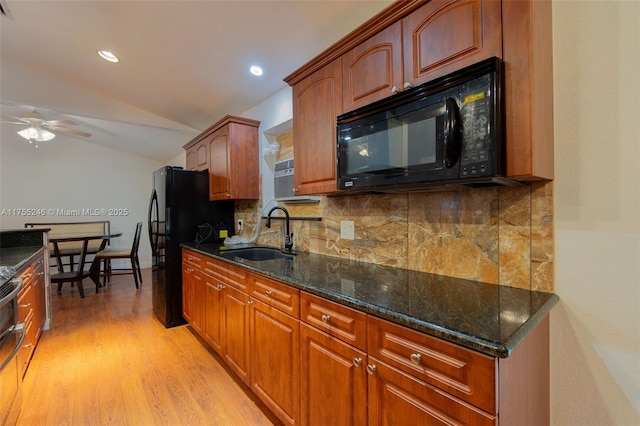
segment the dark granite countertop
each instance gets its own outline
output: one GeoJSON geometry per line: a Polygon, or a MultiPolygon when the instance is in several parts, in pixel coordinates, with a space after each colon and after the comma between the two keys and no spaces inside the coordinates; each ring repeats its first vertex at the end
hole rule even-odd
{"type": "MultiPolygon", "coordinates": [[[[44,250],[42,246],[29,246],[25,247],[14,247],[0,248],[0,268],[11,266],[17,271],[22,267],[30,262],[30,261],[40,250],[44,250]]],[[[2,285],[11,278],[4,278],[0,277],[0,285],[2,285]]]]}
{"type": "Polygon", "coordinates": [[[303,252],[298,252],[294,258],[278,259],[256,262],[236,257],[215,244],[186,243],[184,247],[247,269],[285,282],[296,288],[448,341],[492,356],[507,357],[524,338],[549,312],[559,298],[555,294],[524,290],[509,287],[354,261],[303,252]]]}

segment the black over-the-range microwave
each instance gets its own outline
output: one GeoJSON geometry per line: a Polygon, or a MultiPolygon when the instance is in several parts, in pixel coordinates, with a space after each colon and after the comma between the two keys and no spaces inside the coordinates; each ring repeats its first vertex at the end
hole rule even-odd
{"type": "Polygon", "coordinates": [[[456,72],[339,116],[337,120],[337,146],[338,188],[359,192],[392,192],[408,190],[435,190],[477,187],[495,187],[519,185],[505,177],[502,60],[491,58],[456,72]]]}

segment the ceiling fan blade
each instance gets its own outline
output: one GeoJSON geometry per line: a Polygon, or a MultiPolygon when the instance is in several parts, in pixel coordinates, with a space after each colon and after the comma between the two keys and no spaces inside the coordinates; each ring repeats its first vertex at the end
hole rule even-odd
{"type": "Polygon", "coordinates": [[[67,119],[63,120],[48,120],[44,121],[49,125],[56,126],[75,126],[79,124],[71,120],[65,120],[67,119]]]}
{"type": "Polygon", "coordinates": [[[63,127],[52,126],[46,125],[48,126],[43,126],[43,127],[53,131],[56,132],[66,133],[80,136],[87,137],[91,136],[91,134],[89,133],[73,129],[71,129],[63,127]]]}
{"type": "Polygon", "coordinates": [[[2,120],[0,123],[5,124],[14,124],[23,125],[27,125],[30,124],[25,122],[19,121],[6,121],[2,120]]]}

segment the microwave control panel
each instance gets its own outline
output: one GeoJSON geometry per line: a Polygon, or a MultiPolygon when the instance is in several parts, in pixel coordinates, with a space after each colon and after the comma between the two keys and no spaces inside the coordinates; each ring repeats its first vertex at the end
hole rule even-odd
{"type": "Polygon", "coordinates": [[[495,174],[497,166],[496,132],[497,126],[495,118],[493,104],[495,98],[492,92],[494,86],[492,81],[494,77],[491,73],[462,84],[460,88],[460,117],[462,124],[462,138],[460,162],[460,177],[471,177],[495,174]]]}

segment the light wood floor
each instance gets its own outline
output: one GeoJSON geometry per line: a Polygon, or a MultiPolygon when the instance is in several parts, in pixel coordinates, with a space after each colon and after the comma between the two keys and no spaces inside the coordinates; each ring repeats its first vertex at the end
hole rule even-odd
{"type": "Polygon", "coordinates": [[[205,348],[186,326],[165,329],[153,315],[151,304],[151,278],[149,270],[143,270],[144,283],[137,292],[131,275],[117,277],[96,295],[94,286],[85,281],[85,299],[80,298],[76,289],[66,283],[61,293],[52,290],[52,327],[42,335],[24,380],[24,402],[18,425],[192,425],[273,425],[273,416],[264,412],[250,394],[234,380],[211,352],[205,348]]]}

